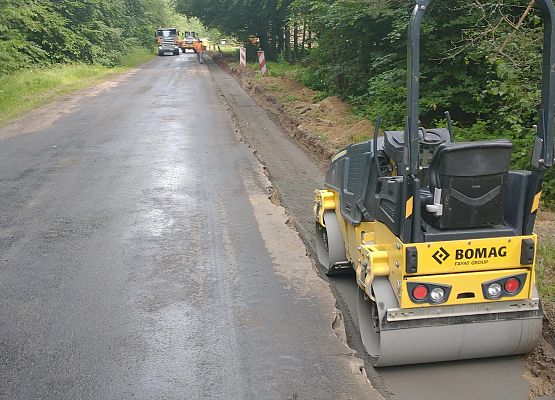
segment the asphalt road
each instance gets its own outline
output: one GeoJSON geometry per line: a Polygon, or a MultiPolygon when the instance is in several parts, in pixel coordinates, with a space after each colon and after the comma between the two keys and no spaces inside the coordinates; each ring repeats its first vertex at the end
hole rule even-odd
{"type": "MultiPolygon", "coordinates": [[[[211,74],[214,66],[199,65],[193,54],[159,58],[138,70],[112,82],[34,112],[0,132],[0,399],[380,399],[360,369],[362,363],[347,346],[333,296],[327,282],[320,278],[283,209],[268,200],[269,182],[252,151],[236,132],[236,126],[211,74]]],[[[249,97],[239,92],[236,101],[247,102],[249,97]]],[[[289,163],[287,154],[283,154],[282,165],[289,163]]]]}

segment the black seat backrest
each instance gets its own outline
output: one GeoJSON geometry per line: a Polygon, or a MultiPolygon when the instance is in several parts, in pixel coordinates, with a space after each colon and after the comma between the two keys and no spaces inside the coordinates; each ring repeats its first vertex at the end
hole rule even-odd
{"type": "Polygon", "coordinates": [[[351,145],[347,148],[345,171],[343,181],[341,195],[341,212],[343,216],[353,224],[359,224],[363,217],[363,212],[365,208],[362,202],[365,198],[367,189],[370,170],[370,166],[372,162],[372,140],[360,143],[351,145]]]}
{"type": "Polygon", "coordinates": [[[463,142],[439,145],[432,158],[429,168],[429,185],[430,191],[433,195],[436,188],[441,189],[441,203],[443,208],[442,215],[437,216],[433,213],[424,211],[423,215],[426,221],[439,229],[457,229],[486,227],[501,224],[504,218],[504,195],[513,144],[508,140],[491,140],[493,141],[463,142]]]}

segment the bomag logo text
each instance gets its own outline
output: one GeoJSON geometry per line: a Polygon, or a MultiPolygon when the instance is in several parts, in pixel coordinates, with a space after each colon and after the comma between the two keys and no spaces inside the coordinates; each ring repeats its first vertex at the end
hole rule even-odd
{"type": "Polygon", "coordinates": [[[468,260],[473,259],[489,258],[504,257],[507,255],[507,250],[505,245],[500,247],[482,248],[472,248],[464,250],[462,249],[457,249],[455,252],[455,259],[458,260],[464,259],[468,260]]]}
{"type": "Polygon", "coordinates": [[[507,257],[507,249],[505,245],[500,247],[488,247],[480,248],[458,249],[455,250],[455,260],[457,260],[454,265],[483,264],[487,264],[490,258],[507,257]]]}

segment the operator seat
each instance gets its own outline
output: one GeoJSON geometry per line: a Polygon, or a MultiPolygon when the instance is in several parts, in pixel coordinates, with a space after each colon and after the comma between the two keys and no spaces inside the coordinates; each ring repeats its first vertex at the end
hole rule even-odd
{"type": "Polygon", "coordinates": [[[432,158],[429,167],[429,189],[432,196],[423,199],[423,213],[424,220],[436,228],[443,229],[483,228],[501,224],[504,219],[504,196],[512,150],[512,143],[508,140],[498,140],[471,142],[446,143],[439,145],[432,158]]]}

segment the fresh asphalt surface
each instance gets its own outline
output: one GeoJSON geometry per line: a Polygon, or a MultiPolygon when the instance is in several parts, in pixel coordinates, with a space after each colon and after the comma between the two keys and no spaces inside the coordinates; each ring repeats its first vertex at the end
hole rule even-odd
{"type": "Polygon", "coordinates": [[[270,203],[264,171],[246,144],[240,142],[232,121],[206,65],[199,65],[192,53],[175,57],[159,57],[108,90],[84,98],[74,110],[38,127],[48,116],[37,110],[20,124],[20,133],[0,142],[0,399],[356,399],[379,398],[358,368],[351,351],[334,332],[335,301],[326,283],[319,278],[296,232],[288,226],[284,210],[270,203]]]}
{"type": "MultiPolygon", "coordinates": [[[[356,331],[355,284],[348,275],[331,280],[331,289],[318,277],[299,240],[288,226],[282,209],[270,203],[267,192],[268,183],[252,151],[264,163],[285,207],[308,244],[311,240],[312,222],[310,213],[313,190],[322,184],[322,171],[280,131],[233,80],[213,64],[199,65],[192,53],[175,57],[159,57],[110,89],[82,99],[74,110],[40,126],[40,121],[27,130],[24,119],[18,133],[0,138],[0,399],[205,399],[374,399],[379,397],[359,372],[357,360],[332,329],[336,299],[345,317],[349,342],[366,361],[356,331]]],[[[479,399],[484,398],[527,399],[528,389],[520,362],[514,357],[503,358],[373,370],[367,365],[369,378],[384,396],[396,399],[479,399]]],[[[40,111],[30,115],[27,120],[47,119],[40,111]]]]}

